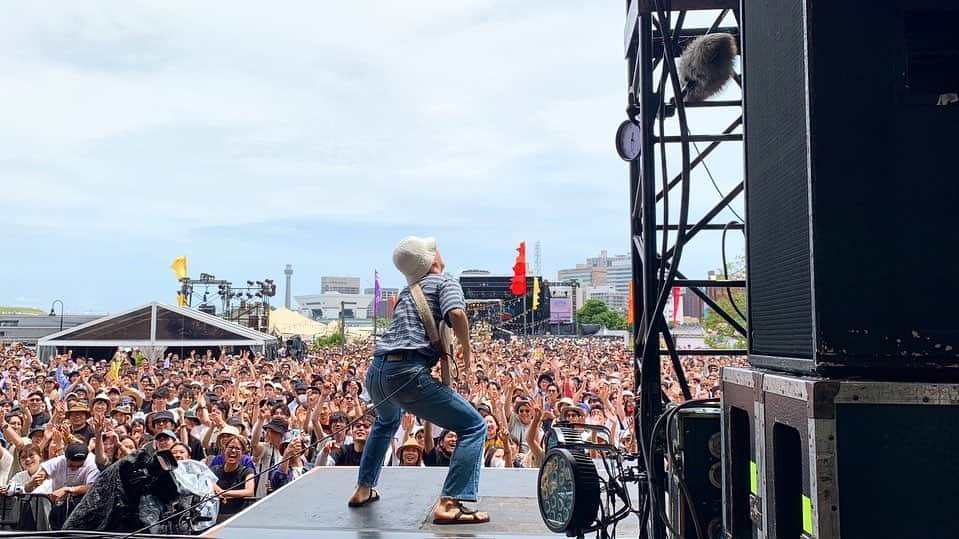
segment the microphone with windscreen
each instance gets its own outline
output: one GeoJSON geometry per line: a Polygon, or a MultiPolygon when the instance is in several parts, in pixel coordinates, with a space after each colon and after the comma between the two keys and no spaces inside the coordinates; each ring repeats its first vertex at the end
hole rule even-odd
{"type": "Polygon", "coordinates": [[[679,76],[683,91],[685,102],[696,102],[703,101],[719,92],[735,74],[733,66],[735,58],[738,53],[736,41],[733,36],[727,33],[713,33],[698,37],[687,46],[680,58],[679,76]]]}

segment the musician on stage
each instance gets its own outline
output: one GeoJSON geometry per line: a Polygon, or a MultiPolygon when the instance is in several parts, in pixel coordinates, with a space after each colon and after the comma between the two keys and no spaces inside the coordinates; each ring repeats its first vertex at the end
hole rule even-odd
{"type": "MultiPolygon", "coordinates": [[[[409,287],[399,293],[391,325],[379,341],[366,374],[366,386],[376,408],[377,415],[361,458],[357,486],[348,503],[349,507],[361,507],[380,499],[375,489],[385,457],[404,410],[458,435],[458,441],[450,460],[448,474],[432,515],[435,524],[463,524],[489,522],[489,515],[466,507],[463,502],[476,502],[487,427],[483,418],[473,406],[453,389],[432,377],[431,370],[438,360],[439,352],[433,347],[409,287]]],[[[393,263],[411,285],[420,284],[434,321],[446,320],[458,340],[464,372],[469,372],[470,360],[469,328],[463,291],[456,279],[443,273],[445,266],[433,238],[410,237],[401,240],[393,252],[393,263]]]]}

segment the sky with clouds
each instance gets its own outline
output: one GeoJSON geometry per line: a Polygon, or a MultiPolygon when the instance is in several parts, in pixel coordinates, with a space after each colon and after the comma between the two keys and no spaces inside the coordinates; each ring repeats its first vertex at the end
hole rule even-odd
{"type": "MultiPolygon", "coordinates": [[[[68,3],[38,0],[7,5],[0,23],[0,119],[0,181],[4,212],[4,259],[0,267],[0,304],[45,307],[60,297],[69,312],[114,312],[153,300],[172,302],[177,285],[169,265],[175,256],[187,255],[192,276],[204,272],[235,281],[272,278],[282,285],[284,264],[294,264],[294,293],[319,292],[321,275],[358,275],[369,287],[376,267],[385,286],[399,286],[401,277],[391,264],[391,249],[400,236],[436,235],[450,270],[481,268],[508,274],[519,242],[542,245],[542,271],[547,278],[604,249],[615,255],[626,251],[628,231],[628,174],[611,141],[624,116],[623,1],[544,1],[284,2],[97,1],[68,3]]],[[[721,266],[719,236],[714,234],[690,246],[681,267],[690,278],[721,266]]],[[[728,144],[706,160],[721,192],[741,180],[740,145],[728,144]]],[[[691,117],[692,132],[719,131],[738,113],[707,108],[691,117]]],[[[720,198],[702,170],[693,175],[693,218],[720,198]]],[[[742,238],[730,236],[729,254],[742,252],[742,238]]]]}

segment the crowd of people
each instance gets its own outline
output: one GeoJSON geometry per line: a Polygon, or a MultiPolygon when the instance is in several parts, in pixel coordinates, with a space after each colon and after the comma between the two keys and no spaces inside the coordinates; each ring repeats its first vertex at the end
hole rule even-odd
{"type": "MultiPolygon", "coordinates": [[[[374,416],[363,381],[373,351],[372,341],[359,341],[340,347],[317,350],[270,359],[244,351],[232,355],[223,350],[185,350],[152,360],[135,349],[120,349],[110,358],[86,358],[67,350],[42,362],[31,348],[14,343],[1,349],[0,494],[23,492],[46,494],[55,506],[80,499],[109,465],[139,451],[171,451],[176,459],[204,461],[218,478],[215,490],[221,501],[220,515],[236,513],[252,498],[266,496],[316,466],[358,466],[374,416]]],[[[562,420],[607,426],[613,444],[635,451],[633,418],[637,403],[632,354],[619,339],[537,337],[510,341],[474,339],[472,371],[460,373],[455,389],[475,406],[488,425],[483,464],[489,467],[537,467],[543,458],[542,436],[551,421],[562,420]]],[[[405,413],[386,458],[386,466],[446,466],[456,448],[457,436],[405,413]]],[[[682,361],[694,398],[718,396],[720,367],[741,362],[735,358],[682,357],[682,361]]],[[[669,360],[663,362],[663,389],[671,399],[682,400],[669,360]]],[[[65,515],[51,515],[51,523],[62,522],[65,515]]]]}

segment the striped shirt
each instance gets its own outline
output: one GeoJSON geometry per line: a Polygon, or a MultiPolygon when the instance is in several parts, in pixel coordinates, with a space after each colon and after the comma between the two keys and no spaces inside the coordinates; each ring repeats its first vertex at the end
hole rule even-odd
{"type": "MultiPolygon", "coordinates": [[[[400,292],[395,307],[392,322],[384,335],[379,339],[374,355],[380,355],[405,350],[417,350],[431,358],[438,358],[438,353],[431,347],[429,339],[408,286],[400,292]]],[[[449,312],[455,309],[466,310],[463,292],[458,280],[447,274],[429,274],[419,282],[437,324],[442,320],[446,319],[449,312]]]]}

